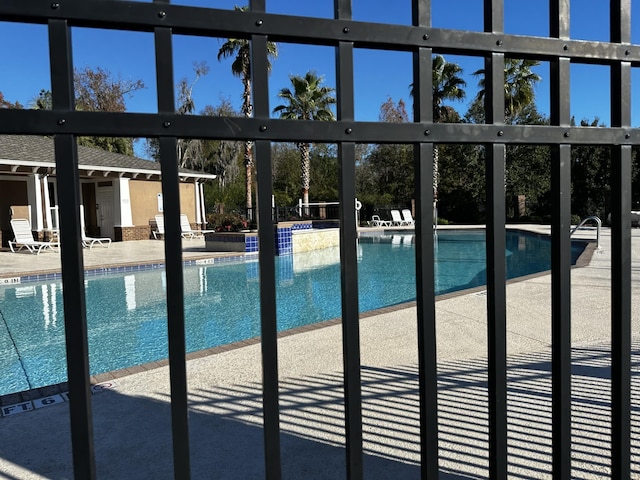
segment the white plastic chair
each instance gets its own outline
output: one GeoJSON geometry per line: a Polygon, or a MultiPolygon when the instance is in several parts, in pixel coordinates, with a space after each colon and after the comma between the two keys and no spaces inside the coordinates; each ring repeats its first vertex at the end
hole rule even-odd
{"type": "Polygon", "coordinates": [[[402,211],[402,215],[403,219],[406,223],[405,224],[410,226],[414,226],[415,224],[411,211],[408,209],[403,209],[402,211]]]}
{"type": "Polygon", "coordinates": [[[86,235],[84,216],[84,209],[82,205],[80,207],[80,214],[82,238],[82,243],[83,247],[88,247],[90,250],[96,244],[103,246],[107,248],[111,245],[112,239],[108,237],[104,237],[100,238],[96,237],[90,237],[86,235]]]}
{"type": "Polygon", "coordinates": [[[37,241],[33,238],[33,234],[29,220],[25,219],[12,219],[10,222],[14,235],[14,240],[8,242],[11,251],[15,253],[25,248],[31,253],[39,254],[44,249],[50,249],[55,251],[55,248],[59,246],[59,243],[50,241],[46,242],[41,241],[37,241]]]}
{"type": "Polygon", "coordinates": [[[164,221],[164,216],[162,215],[155,215],[156,229],[152,233],[155,239],[158,239],[159,234],[160,235],[164,236],[165,234],[164,221]]]}
{"type": "Polygon", "coordinates": [[[379,216],[380,215],[372,215],[370,222],[369,220],[369,225],[373,227],[380,227],[391,226],[391,222],[386,220],[382,220],[379,216]]]}
{"type": "Polygon", "coordinates": [[[215,230],[193,230],[190,223],[187,214],[180,214],[181,233],[181,237],[189,239],[204,235],[206,233],[215,232],[215,230]]]}
{"type": "Polygon", "coordinates": [[[394,226],[407,226],[408,224],[402,217],[399,210],[391,210],[392,224],[394,226]]]}

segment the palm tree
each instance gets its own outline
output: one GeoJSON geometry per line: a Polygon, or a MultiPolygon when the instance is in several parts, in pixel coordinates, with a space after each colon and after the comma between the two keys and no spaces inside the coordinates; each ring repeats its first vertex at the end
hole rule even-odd
{"type": "MultiPolygon", "coordinates": [[[[335,89],[321,85],[324,77],[318,75],[310,70],[304,77],[291,75],[290,79],[293,87],[293,92],[288,88],[282,88],[277,95],[288,103],[276,106],[273,111],[280,114],[280,118],[289,119],[331,121],[336,119],[329,106],[335,104],[336,100],[332,93],[335,89]]],[[[298,142],[297,146],[300,152],[301,162],[301,178],[303,203],[308,206],[309,200],[310,170],[310,150],[311,144],[307,142],[298,142]]]]}
{"type": "MultiPolygon", "coordinates": [[[[246,39],[238,39],[230,38],[219,49],[217,57],[219,61],[226,58],[234,57],[232,65],[232,73],[241,78],[243,83],[242,104],[241,111],[247,117],[252,117],[253,113],[253,109],[251,93],[251,48],[250,41],[246,39]]],[[[246,141],[244,148],[244,163],[246,171],[246,204],[247,214],[252,218],[252,210],[253,206],[252,201],[252,173],[254,164],[253,157],[253,145],[251,141],[246,141]]],[[[277,46],[274,42],[267,42],[267,67],[270,72],[272,63],[268,60],[278,57],[277,46]]],[[[240,7],[234,6],[236,11],[246,12],[249,8],[246,6],[240,7]]]]}
{"type": "MultiPolygon", "coordinates": [[[[505,58],[504,79],[505,123],[512,124],[519,123],[523,120],[519,116],[526,112],[533,103],[535,98],[535,86],[542,78],[531,70],[533,67],[537,66],[541,63],[536,60],[505,58]]],[[[482,104],[486,94],[486,77],[484,68],[473,73],[474,76],[480,76],[479,85],[480,89],[474,101],[479,108],[482,104]]],[[[509,189],[509,175],[505,169],[505,190],[509,189]]],[[[520,201],[514,210],[519,211],[520,207],[520,201]]],[[[508,149],[505,153],[505,165],[506,159],[508,149]]],[[[480,107],[477,111],[482,111],[480,107]]],[[[522,195],[523,200],[526,197],[522,195]]]]}
{"type": "MultiPolygon", "coordinates": [[[[462,69],[458,64],[447,62],[442,55],[434,55],[432,62],[432,75],[433,123],[447,122],[455,122],[459,121],[459,117],[456,111],[452,107],[444,105],[444,100],[461,100],[466,96],[466,92],[462,88],[466,86],[466,82],[459,76],[462,74],[462,69]]],[[[437,203],[439,176],[439,153],[438,146],[434,144],[433,185],[434,207],[437,203]]],[[[410,89],[410,95],[414,97],[414,88],[412,83],[410,89]]]]}
{"type": "MultiPolygon", "coordinates": [[[[505,114],[507,123],[515,123],[518,116],[526,106],[530,105],[534,101],[535,95],[534,87],[542,78],[531,70],[533,67],[537,66],[541,63],[536,60],[506,58],[504,72],[505,114]]],[[[479,69],[472,75],[480,77],[479,84],[480,89],[475,100],[477,102],[482,102],[486,92],[485,69],[479,69]]]]}

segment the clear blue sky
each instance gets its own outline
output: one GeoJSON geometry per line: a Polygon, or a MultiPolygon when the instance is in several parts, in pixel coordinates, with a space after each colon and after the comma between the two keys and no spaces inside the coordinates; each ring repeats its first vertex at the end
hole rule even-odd
{"type": "MultiPolygon", "coordinates": [[[[153,36],[149,33],[134,33],[74,28],[72,32],[74,63],[76,67],[102,67],[125,79],[143,79],[146,88],[127,100],[129,112],[157,112],[153,36]]],[[[46,26],[0,23],[0,56],[3,60],[0,88],[6,99],[27,105],[41,89],[50,89],[47,35],[46,26]]],[[[409,86],[411,82],[411,54],[357,49],[355,53],[356,120],[377,120],[380,106],[389,97],[410,103],[409,86]]],[[[193,62],[207,61],[211,71],[195,85],[194,94],[197,109],[218,104],[221,98],[228,99],[239,110],[242,88],[240,80],[230,74],[231,60],[218,62],[216,56],[224,40],[176,36],[174,40],[175,81],[193,77],[193,62]]],[[[335,86],[334,48],[278,43],[279,57],[274,62],[269,81],[271,110],[278,104],[277,91],[290,85],[289,74],[302,75],[311,69],[324,76],[328,86],[335,86]]],[[[610,125],[609,72],[608,67],[573,64],[571,72],[571,111],[577,120],[597,118],[610,125]]],[[[505,32],[513,34],[548,36],[548,0],[505,0],[505,32]]],[[[605,41],[609,38],[608,2],[601,0],[572,0],[571,38],[605,41]]],[[[482,0],[433,0],[433,27],[482,30],[482,0]]],[[[353,0],[353,19],[384,23],[411,24],[411,0],[395,0],[391,9],[389,0],[353,0]]],[[[298,1],[282,0],[267,0],[267,12],[333,18],[333,0],[298,1]]],[[[467,99],[453,104],[462,115],[477,92],[477,79],[470,74],[483,67],[482,58],[450,56],[446,60],[462,65],[467,83],[467,99]]],[[[536,72],[544,79],[538,86],[536,100],[539,111],[549,114],[549,67],[544,62],[536,72]]],[[[244,3],[236,0],[173,0],[173,4],[232,9],[234,5],[244,3]]],[[[640,126],[640,99],[635,96],[632,100],[632,125],[640,126]]],[[[640,8],[631,29],[634,43],[640,43],[640,8]]],[[[640,85],[640,74],[637,68],[633,71],[632,85],[640,85]]],[[[640,6],[640,0],[632,0],[632,6],[640,6]]]]}

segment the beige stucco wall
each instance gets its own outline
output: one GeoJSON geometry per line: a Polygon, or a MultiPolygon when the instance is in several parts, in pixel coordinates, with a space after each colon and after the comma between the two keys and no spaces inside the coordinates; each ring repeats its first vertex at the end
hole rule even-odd
{"type": "MultiPolygon", "coordinates": [[[[153,220],[155,216],[162,213],[158,211],[157,193],[161,193],[161,182],[157,181],[153,181],[131,180],[129,184],[132,214],[132,221],[134,225],[148,225],[153,220]]],[[[181,213],[187,214],[191,223],[195,222],[196,207],[195,202],[195,192],[193,183],[182,183],[179,185],[180,191],[180,209],[181,213]]]]}

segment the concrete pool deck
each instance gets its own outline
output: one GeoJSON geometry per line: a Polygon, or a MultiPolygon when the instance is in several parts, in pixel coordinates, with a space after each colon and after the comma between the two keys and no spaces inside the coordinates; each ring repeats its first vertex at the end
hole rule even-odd
{"type": "MultiPolygon", "coordinates": [[[[365,479],[419,478],[416,310],[409,304],[363,315],[360,328],[361,342],[365,479]]],[[[326,479],[346,478],[343,433],[341,326],[334,324],[279,338],[280,401],[283,478],[326,479]]],[[[188,361],[192,478],[263,478],[260,344],[253,344],[188,361]]],[[[486,349],[486,294],[476,289],[436,301],[438,342],[441,479],[487,478],[486,349]]],[[[509,372],[509,472],[511,478],[551,478],[550,418],[550,274],[543,274],[507,284],[507,305],[509,372]]],[[[609,474],[608,411],[610,316],[610,230],[602,228],[601,250],[594,252],[588,265],[571,270],[573,357],[573,478],[607,478],[609,474]]],[[[92,397],[98,479],[173,479],[170,426],[168,367],[162,367],[114,379],[114,387],[92,397]]],[[[69,402],[62,403],[0,418],[0,479],[72,478],[68,414],[69,402]]],[[[632,271],[633,357],[632,478],[640,478],[640,431],[638,368],[640,361],[640,230],[632,229],[632,271]]],[[[114,243],[110,249],[85,250],[85,266],[113,263],[155,261],[162,258],[163,242],[151,241],[114,243]]],[[[49,252],[36,255],[0,252],[0,275],[7,277],[17,272],[54,270],[60,255],[49,252]]],[[[204,255],[193,242],[184,241],[185,256],[204,255]]],[[[595,230],[580,230],[574,237],[594,240],[595,230]]],[[[527,226],[526,230],[549,233],[549,227],[527,226]]]]}

